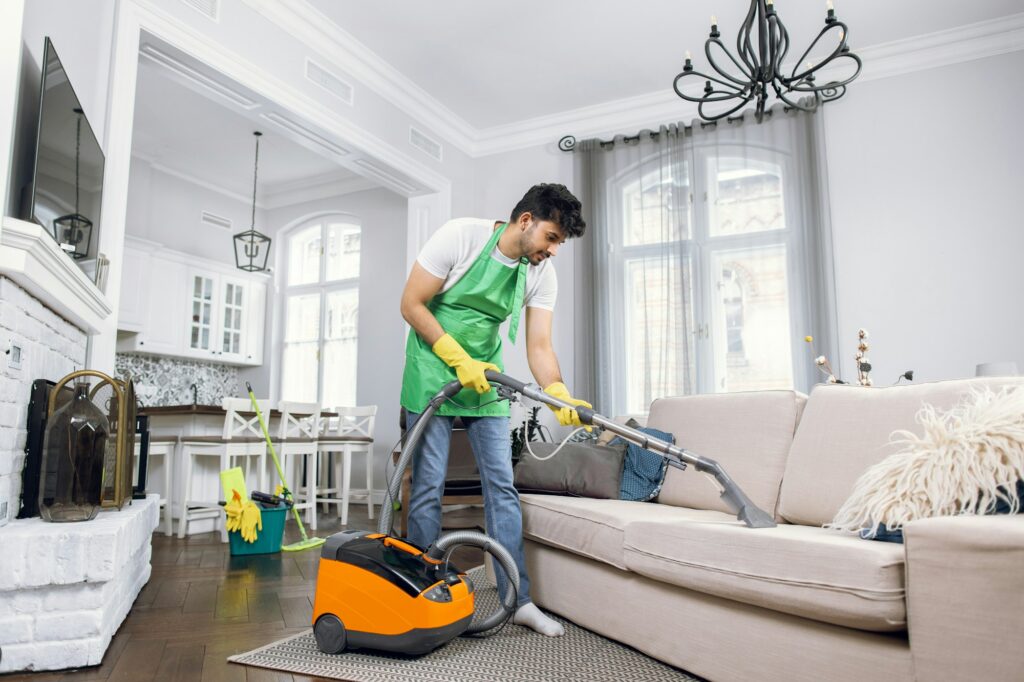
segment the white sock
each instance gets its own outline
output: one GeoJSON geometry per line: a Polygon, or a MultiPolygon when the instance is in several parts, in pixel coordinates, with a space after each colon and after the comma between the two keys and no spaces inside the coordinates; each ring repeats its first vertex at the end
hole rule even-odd
{"type": "Polygon", "coordinates": [[[531,602],[519,607],[512,618],[515,624],[527,626],[540,633],[551,637],[564,635],[564,629],[562,625],[543,613],[536,605],[531,602]]]}

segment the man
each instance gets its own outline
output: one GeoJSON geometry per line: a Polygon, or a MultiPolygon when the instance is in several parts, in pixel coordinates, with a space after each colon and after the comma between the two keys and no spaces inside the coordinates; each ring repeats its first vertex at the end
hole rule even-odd
{"type": "MultiPolygon", "coordinates": [[[[550,636],[563,635],[562,626],[542,613],[530,600],[529,581],[524,560],[521,510],[512,475],[508,402],[499,400],[483,374],[488,369],[502,371],[502,343],[498,326],[510,317],[509,340],[515,343],[522,307],[526,306],[526,341],[529,366],[535,378],[545,391],[571,404],[591,406],[584,401],[573,399],[563,382],[550,337],[557,286],[552,259],[565,239],[582,236],[586,226],[580,215],[581,203],[561,184],[540,184],[531,188],[513,210],[509,222],[463,218],[447,222],[428,240],[413,266],[401,300],[401,314],[410,325],[401,400],[408,413],[410,430],[430,399],[445,384],[458,379],[465,388],[451,401],[444,403],[426,428],[414,457],[408,540],[424,548],[436,540],[441,531],[441,504],[454,416],[463,417],[481,476],[487,533],[514,556],[521,576],[514,622],[550,636]]],[[[580,425],[579,416],[574,409],[555,410],[561,425],[580,425]]],[[[499,591],[503,598],[509,585],[499,570],[499,591]]]]}

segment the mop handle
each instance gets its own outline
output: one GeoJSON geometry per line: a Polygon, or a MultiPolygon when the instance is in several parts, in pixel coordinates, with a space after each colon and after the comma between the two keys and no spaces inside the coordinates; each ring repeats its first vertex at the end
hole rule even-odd
{"type": "MultiPolygon", "coordinates": [[[[288,484],[265,423],[256,398],[250,383],[247,381],[245,384],[253,407],[256,414],[267,445],[269,449],[280,479],[285,487],[287,499],[293,501],[293,496],[288,484]]],[[[291,504],[293,514],[304,536],[305,532],[295,504],[291,504]]]]}

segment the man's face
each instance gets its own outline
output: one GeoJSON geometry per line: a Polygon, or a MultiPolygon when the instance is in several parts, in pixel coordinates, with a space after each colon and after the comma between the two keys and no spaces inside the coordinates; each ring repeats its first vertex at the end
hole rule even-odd
{"type": "MultiPolygon", "coordinates": [[[[527,257],[532,265],[537,265],[546,259],[555,256],[561,244],[565,242],[566,238],[560,226],[556,222],[534,219],[530,216],[520,237],[519,244],[522,255],[527,257]]],[[[521,218],[526,218],[530,214],[524,214],[521,218]]]]}

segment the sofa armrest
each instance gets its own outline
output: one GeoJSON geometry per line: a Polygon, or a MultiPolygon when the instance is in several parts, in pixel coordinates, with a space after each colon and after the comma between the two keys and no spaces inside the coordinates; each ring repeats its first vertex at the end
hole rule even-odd
{"type": "Polygon", "coordinates": [[[912,522],[905,527],[907,608],[909,637],[917,680],[1019,680],[1024,672],[1024,648],[1019,640],[1024,627],[1024,514],[1013,515],[967,516],[935,518],[912,522]]]}

